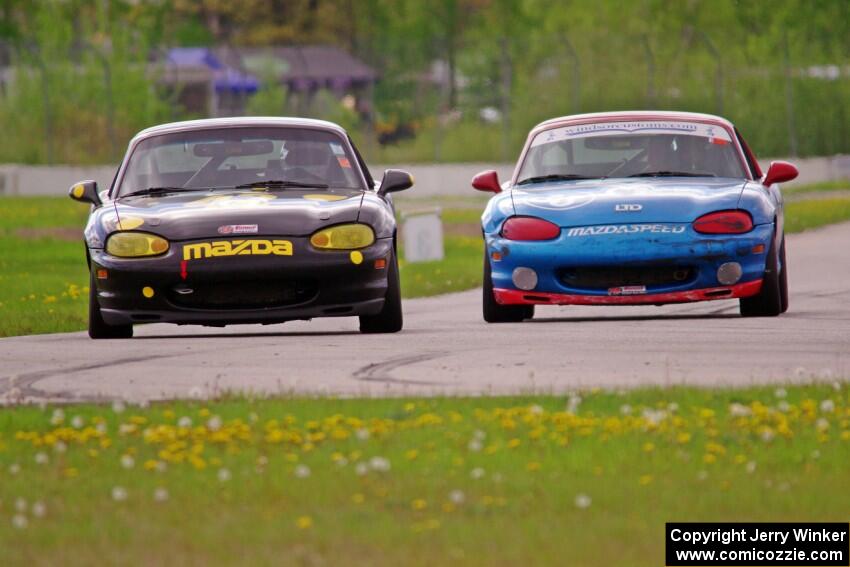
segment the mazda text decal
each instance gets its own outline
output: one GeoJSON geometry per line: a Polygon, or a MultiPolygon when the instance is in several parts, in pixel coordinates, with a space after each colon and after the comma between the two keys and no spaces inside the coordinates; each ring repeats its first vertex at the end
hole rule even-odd
{"type": "Polygon", "coordinates": [[[598,235],[655,233],[661,233],[680,234],[685,232],[687,225],[655,224],[629,224],[627,225],[611,225],[569,228],[567,232],[567,237],[600,236],[598,235]]]}
{"type": "Polygon", "coordinates": [[[289,256],[293,254],[292,242],[286,240],[239,240],[206,242],[183,245],[183,261],[215,257],[222,257],[242,255],[268,255],[289,256]]]}

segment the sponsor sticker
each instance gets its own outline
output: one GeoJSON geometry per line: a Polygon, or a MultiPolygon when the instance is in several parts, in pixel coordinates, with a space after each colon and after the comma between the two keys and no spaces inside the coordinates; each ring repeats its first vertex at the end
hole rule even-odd
{"type": "Polygon", "coordinates": [[[345,154],[343,147],[340,144],[336,143],[331,143],[330,146],[332,150],[333,153],[338,156],[344,156],[345,154]]]}
{"type": "Polygon", "coordinates": [[[352,168],[351,167],[350,161],[345,157],[337,157],[338,162],[341,167],[348,169],[352,168]]]}
{"type": "MultiPolygon", "coordinates": [[[[628,121],[606,122],[565,126],[544,131],[537,135],[531,143],[531,147],[571,139],[596,136],[612,136],[644,133],[657,134],[680,134],[708,138],[725,142],[731,142],[731,137],[726,129],[718,126],[695,122],[677,121],[662,121],[645,120],[641,121],[628,121]]],[[[712,143],[722,143],[716,141],[712,143]]]]}
{"type": "Polygon", "coordinates": [[[642,295],[647,293],[646,286],[641,285],[639,286],[629,286],[613,287],[608,289],[608,294],[613,296],[636,295],[642,295]]]}
{"type": "Polygon", "coordinates": [[[256,234],[258,231],[258,225],[254,224],[241,224],[237,225],[225,225],[218,227],[218,233],[223,235],[236,234],[256,234]]]}

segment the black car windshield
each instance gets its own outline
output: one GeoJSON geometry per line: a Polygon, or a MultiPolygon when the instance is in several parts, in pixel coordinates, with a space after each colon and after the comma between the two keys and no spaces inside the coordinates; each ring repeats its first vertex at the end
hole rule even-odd
{"type": "Polygon", "coordinates": [[[746,178],[745,170],[736,146],[727,130],[719,126],[696,122],[644,121],[611,122],[560,127],[539,133],[533,140],[520,169],[518,183],[526,186],[549,183],[560,180],[596,178],[657,177],[713,177],[746,178]]]}
{"type": "Polygon", "coordinates": [[[269,189],[306,187],[364,189],[355,158],[343,138],[332,132],[318,129],[290,127],[247,127],[235,128],[202,129],[159,135],[141,141],[132,152],[116,197],[156,187],[166,187],[172,192],[202,188],[257,187],[269,180],[269,189]]]}

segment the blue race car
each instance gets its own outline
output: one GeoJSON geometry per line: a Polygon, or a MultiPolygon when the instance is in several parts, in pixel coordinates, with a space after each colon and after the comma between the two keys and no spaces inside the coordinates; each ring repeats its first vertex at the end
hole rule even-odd
{"type": "Polygon", "coordinates": [[[663,304],[739,298],[742,316],[777,316],[788,309],[782,197],[777,184],[796,178],[797,168],[786,162],[773,162],[765,175],[737,129],[727,120],[711,115],[661,111],[585,114],[554,119],[539,124],[530,132],[511,180],[502,186],[495,171],[483,171],[472,180],[474,189],[495,193],[481,217],[485,241],[483,311],[486,322],[515,322],[533,317],[535,305],[586,305],[663,304]]]}

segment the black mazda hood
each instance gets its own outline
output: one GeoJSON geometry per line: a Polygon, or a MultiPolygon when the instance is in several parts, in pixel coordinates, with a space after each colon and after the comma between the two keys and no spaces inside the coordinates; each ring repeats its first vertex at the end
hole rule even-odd
{"type": "Polygon", "coordinates": [[[152,232],[174,241],[218,237],[222,235],[247,234],[274,236],[306,236],[326,225],[357,221],[364,193],[360,190],[332,189],[241,190],[235,189],[124,198],[114,202],[114,215],[104,210],[104,216],[115,216],[114,221],[121,222],[114,227],[125,230],[138,230],[152,232]]]}

